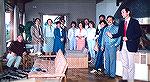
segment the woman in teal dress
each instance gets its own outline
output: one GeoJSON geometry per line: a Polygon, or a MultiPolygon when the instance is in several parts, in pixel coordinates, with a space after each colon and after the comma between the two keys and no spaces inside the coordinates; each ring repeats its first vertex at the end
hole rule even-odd
{"type": "Polygon", "coordinates": [[[54,38],[54,28],[52,24],[54,22],[50,19],[48,19],[46,23],[46,24],[43,29],[44,39],[43,50],[45,53],[45,55],[51,54],[51,52],[53,52],[54,38]]]}

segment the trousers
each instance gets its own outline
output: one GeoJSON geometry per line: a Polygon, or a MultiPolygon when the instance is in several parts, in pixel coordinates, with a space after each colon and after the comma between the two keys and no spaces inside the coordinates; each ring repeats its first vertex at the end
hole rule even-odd
{"type": "Polygon", "coordinates": [[[126,42],[123,42],[123,46],[121,52],[121,60],[123,68],[122,76],[124,80],[133,80],[134,79],[135,69],[134,59],[134,55],[137,53],[133,52],[130,52],[128,51],[126,46],[126,42]]]}
{"type": "Polygon", "coordinates": [[[22,60],[21,56],[13,56],[12,54],[8,54],[7,57],[8,61],[7,64],[8,68],[9,66],[10,68],[15,61],[14,67],[18,68],[21,62],[21,58],[22,60]]]}
{"type": "Polygon", "coordinates": [[[115,77],[116,73],[116,54],[117,48],[115,46],[107,45],[106,44],[105,51],[105,69],[104,73],[112,77],[115,77]]]}

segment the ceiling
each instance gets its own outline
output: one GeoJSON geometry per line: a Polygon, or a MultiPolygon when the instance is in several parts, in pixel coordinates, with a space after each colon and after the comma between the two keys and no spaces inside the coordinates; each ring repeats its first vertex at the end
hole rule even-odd
{"type": "Polygon", "coordinates": [[[16,4],[20,3],[25,4],[25,3],[33,1],[34,0],[6,0],[4,1],[12,6],[14,6],[16,4]]]}
{"type": "Polygon", "coordinates": [[[4,0],[5,2],[5,11],[8,12],[12,11],[12,10],[16,4],[17,6],[18,4],[19,9],[21,12],[25,12],[25,4],[34,0],[4,0]]]}

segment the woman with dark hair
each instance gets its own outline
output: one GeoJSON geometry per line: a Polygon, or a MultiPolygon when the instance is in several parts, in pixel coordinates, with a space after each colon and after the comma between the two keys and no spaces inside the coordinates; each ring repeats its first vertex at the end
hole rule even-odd
{"type": "Polygon", "coordinates": [[[43,50],[45,53],[45,55],[51,54],[51,52],[53,52],[54,38],[54,28],[52,24],[54,22],[50,19],[48,19],[46,24],[43,29],[44,41],[43,50]]]}
{"type": "Polygon", "coordinates": [[[43,33],[41,25],[41,21],[40,18],[36,18],[34,22],[34,24],[31,28],[31,30],[32,42],[31,42],[34,46],[34,53],[39,52],[41,52],[41,48],[43,44],[43,33]]]}
{"type": "Polygon", "coordinates": [[[71,27],[68,31],[68,36],[70,48],[70,50],[76,50],[76,39],[75,35],[76,29],[76,22],[74,21],[71,22],[71,27]]]}
{"type": "Polygon", "coordinates": [[[93,21],[89,21],[89,28],[87,30],[87,39],[88,49],[90,53],[91,56],[90,56],[93,61],[95,58],[95,53],[94,49],[95,43],[95,36],[96,32],[95,25],[93,21]]]}
{"type": "Polygon", "coordinates": [[[60,48],[64,54],[65,52],[65,46],[64,48],[65,44],[64,46],[64,40],[66,36],[66,34],[65,30],[61,28],[61,23],[62,22],[58,21],[56,23],[56,28],[54,30],[54,45],[53,49],[54,53],[57,53],[60,48]]]}

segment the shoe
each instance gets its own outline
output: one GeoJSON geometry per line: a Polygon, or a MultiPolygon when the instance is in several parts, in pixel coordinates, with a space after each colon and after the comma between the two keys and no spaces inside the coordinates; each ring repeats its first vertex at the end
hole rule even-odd
{"type": "Polygon", "coordinates": [[[110,75],[109,79],[115,79],[115,77],[111,77],[110,75]]]}
{"type": "Polygon", "coordinates": [[[93,60],[89,60],[88,63],[91,63],[92,61],[93,60]]]}
{"type": "Polygon", "coordinates": [[[109,77],[109,75],[104,73],[103,72],[103,76],[108,77],[109,77]]]}
{"type": "Polygon", "coordinates": [[[91,72],[90,70],[90,73],[94,73],[97,72],[94,68],[91,72]]]}
{"type": "Polygon", "coordinates": [[[103,70],[99,68],[98,71],[102,71],[103,70]]]}

